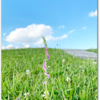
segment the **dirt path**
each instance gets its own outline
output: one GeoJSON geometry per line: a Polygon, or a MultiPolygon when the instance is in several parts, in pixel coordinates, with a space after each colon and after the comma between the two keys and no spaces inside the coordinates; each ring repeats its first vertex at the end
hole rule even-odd
{"type": "Polygon", "coordinates": [[[97,60],[97,54],[93,52],[85,51],[87,50],[75,49],[63,49],[61,50],[65,50],[63,51],[71,55],[76,56],[80,58],[87,59],[88,56],[89,58],[90,59],[97,60]]]}

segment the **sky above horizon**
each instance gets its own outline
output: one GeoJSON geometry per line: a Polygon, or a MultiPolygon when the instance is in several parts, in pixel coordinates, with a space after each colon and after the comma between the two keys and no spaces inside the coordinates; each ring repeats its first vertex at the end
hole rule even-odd
{"type": "Polygon", "coordinates": [[[33,47],[31,48],[40,47],[44,47],[42,36],[46,37],[47,45],[50,48],[55,48],[55,47],[59,48],[72,49],[93,49],[97,48],[97,0],[8,0],[1,0],[1,49],[9,49],[16,48],[14,49],[21,48],[28,48],[33,47]]]}

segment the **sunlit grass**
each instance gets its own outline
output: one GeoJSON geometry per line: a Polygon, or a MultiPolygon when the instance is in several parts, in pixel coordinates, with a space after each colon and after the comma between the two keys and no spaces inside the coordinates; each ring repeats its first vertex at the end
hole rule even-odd
{"type": "MultiPolygon", "coordinates": [[[[48,83],[49,99],[47,100],[77,100],[75,99],[82,100],[96,100],[97,96],[97,63],[94,63],[94,61],[88,59],[88,60],[79,59],[79,58],[71,56],[72,55],[67,54],[61,50],[59,49],[50,49],[49,47],[48,51],[50,58],[48,62],[47,63],[49,67],[48,68],[48,72],[50,75],[50,80],[49,78],[48,83]],[[65,62],[63,63],[62,59],[65,59],[65,62]],[[69,77],[69,82],[68,80],[69,77]]],[[[45,58],[45,52],[43,48],[33,48],[35,49],[30,48],[28,49],[24,49],[6,50],[2,50],[1,53],[2,53],[1,58],[2,59],[1,66],[1,77],[2,83],[1,81],[2,100],[16,100],[16,98],[19,98],[19,100],[25,100],[25,92],[27,95],[27,100],[43,100],[44,88],[43,84],[42,83],[45,78],[43,68],[43,61],[45,58]]]]}
{"type": "Polygon", "coordinates": [[[88,49],[87,51],[93,52],[97,53],[97,49],[88,49]]]}

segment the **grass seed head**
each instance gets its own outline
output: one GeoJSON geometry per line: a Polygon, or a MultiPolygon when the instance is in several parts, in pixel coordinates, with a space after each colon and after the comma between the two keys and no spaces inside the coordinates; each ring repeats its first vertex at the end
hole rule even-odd
{"type": "Polygon", "coordinates": [[[43,41],[45,46],[45,49],[47,49],[47,46],[45,38],[42,36],[43,41]]]}

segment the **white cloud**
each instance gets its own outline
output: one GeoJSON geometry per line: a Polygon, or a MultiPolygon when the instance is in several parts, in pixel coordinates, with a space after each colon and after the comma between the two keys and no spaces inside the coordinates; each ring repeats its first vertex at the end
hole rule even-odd
{"type": "Polygon", "coordinates": [[[57,28],[66,28],[64,27],[66,26],[62,25],[57,28]]]}
{"type": "Polygon", "coordinates": [[[64,35],[60,37],[60,39],[67,38],[67,35],[64,35]]]}
{"type": "Polygon", "coordinates": [[[7,46],[2,46],[1,49],[17,49],[18,47],[19,46],[16,47],[11,44],[7,46]]]}
{"type": "Polygon", "coordinates": [[[5,34],[7,33],[3,33],[3,36],[7,35],[5,34]]]}
{"type": "Polygon", "coordinates": [[[6,45],[6,49],[14,49],[15,47],[11,44],[7,46],[6,45]]]}
{"type": "Polygon", "coordinates": [[[86,29],[88,27],[83,27],[83,29],[86,29]]]}
{"type": "Polygon", "coordinates": [[[17,46],[14,48],[18,49],[20,47],[17,46]]]}
{"type": "Polygon", "coordinates": [[[6,47],[4,46],[2,46],[1,49],[6,49],[6,47]]]}
{"type": "Polygon", "coordinates": [[[66,34],[60,37],[53,37],[52,40],[58,40],[62,39],[67,38],[67,35],[66,34]]]}
{"type": "Polygon", "coordinates": [[[89,14],[90,17],[97,16],[97,9],[94,13],[92,10],[89,14]]]}
{"type": "Polygon", "coordinates": [[[37,24],[34,24],[30,25],[25,28],[18,28],[10,33],[6,38],[6,41],[10,42],[21,43],[29,43],[33,42],[34,43],[41,39],[42,36],[46,37],[52,35],[53,33],[53,31],[51,27],[49,26],[47,26],[43,24],[35,25],[37,24]]]}
{"type": "Polygon", "coordinates": [[[35,45],[39,45],[43,43],[42,36],[44,36],[46,40],[46,41],[57,40],[67,38],[67,35],[64,35],[60,37],[54,37],[52,36],[53,32],[52,28],[49,26],[47,26],[43,24],[35,25],[37,24],[34,24],[30,25],[25,28],[18,28],[10,33],[6,38],[6,41],[10,42],[21,43],[22,43],[23,47],[24,48],[28,48],[31,46],[26,44],[33,43],[35,45]]]}
{"type": "MultiPolygon", "coordinates": [[[[45,39],[47,40],[45,41],[51,41],[60,40],[68,37],[67,36],[66,34],[60,37],[47,36],[45,39]]],[[[43,43],[43,40],[41,38],[39,41],[35,43],[35,45],[39,45],[43,43]]]]}
{"type": "Polygon", "coordinates": [[[77,30],[74,30],[76,29],[69,31],[69,33],[71,33],[77,30]]]}
{"type": "Polygon", "coordinates": [[[27,44],[28,45],[24,45],[23,48],[29,48],[31,46],[27,44]]]}
{"type": "Polygon", "coordinates": [[[38,45],[38,46],[43,43],[43,40],[41,38],[40,40],[34,43],[34,45],[38,45]]]}

